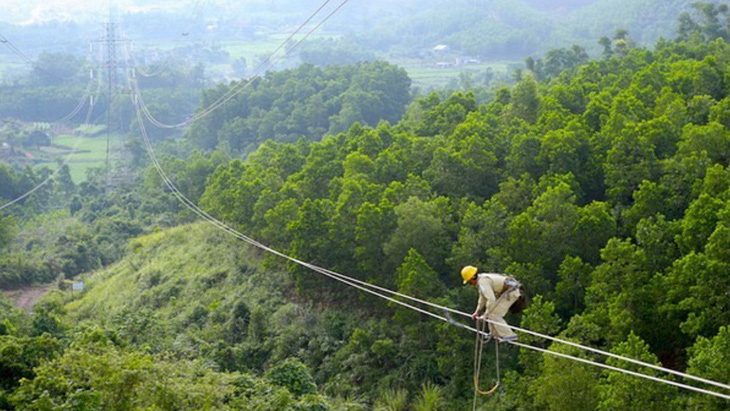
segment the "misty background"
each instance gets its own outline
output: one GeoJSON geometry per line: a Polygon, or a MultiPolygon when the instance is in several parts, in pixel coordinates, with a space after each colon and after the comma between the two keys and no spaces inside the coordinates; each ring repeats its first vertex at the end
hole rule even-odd
{"type": "MultiPolygon", "coordinates": [[[[379,58],[406,65],[413,62],[402,59],[433,60],[428,63],[447,62],[459,57],[474,58],[473,62],[521,61],[528,56],[538,56],[553,48],[580,45],[592,56],[600,52],[599,37],[613,35],[618,28],[626,30],[637,45],[650,45],[660,38],[672,38],[676,31],[678,14],[691,10],[692,1],[671,0],[405,0],[396,2],[380,0],[364,1],[349,1],[307,44],[321,54],[327,53],[340,56],[332,63],[342,63],[379,58]],[[447,46],[436,53],[449,54],[433,59],[434,46],[447,46]]],[[[294,30],[322,2],[309,0],[230,1],[226,0],[165,1],[121,0],[112,3],[124,36],[144,47],[168,49],[198,44],[218,46],[232,54],[230,64],[241,57],[251,60],[257,53],[238,53],[234,50],[257,44],[259,54],[272,48],[265,45],[294,30]]],[[[44,51],[85,55],[89,42],[103,35],[103,25],[109,18],[109,2],[53,1],[30,0],[6,8],[0,19],[0,32],[33,57],[44,51]]],[[[0,49],[5,68],[16,60],[5,47],[0,49]]],[[[339,2],[331,2],[325,10],[331,10],[339,2]]]]}

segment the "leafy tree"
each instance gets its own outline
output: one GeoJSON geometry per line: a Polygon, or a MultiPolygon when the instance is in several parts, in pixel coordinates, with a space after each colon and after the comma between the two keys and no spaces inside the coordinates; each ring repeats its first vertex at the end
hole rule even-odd
{"type": "Polygon", "coordinates": [[[574,241],[579,214],[579,208],[575,205],[576,197],[568,185],[563,182],[554,187],[550,187],[534,201],[532,206],[528,207],[526,211],[516,216],[509,225],[509,248],[515,261],[524,263],[535,262],[551,270],[555,269],[566,255],[575,253],[576,244],[574,241]]]}
{"type": "Polygon", "coordinates": [[[16,389],[22,379],[32,379],[35,375],[34,368],[39,366],[45,361],[53,359],[59,352],[61,348],[59,342],[49,335],[45,335],[36,337],[21,337],[6,335],[0,336],[0,370],[3,370],[0,374],[0,389],[9,392],[16,389]]]}
{"type": "Polygon", "coordinates": [[[680,223],[681,233],[676,240],[681,249],[685,254],[692,251],[701,252],[704,248],[706,241],[715,229],[718,222],[718,213],[723,208],[724,202],[721,200],[705,194],[701,194],[690,206],[686,211],[686,214],[680,223]]]}
{"type": "Polygon", "coordinates": [[[729,13],[728,4],[717,4],[699,1],[692,3],[694,14],[698,16],[702,21],[696,22],[688,12],[682,13],[679,17],[680,24],[678,32],[679,39],[688,40],[694,33],[702,36],[708,40],[713,40],[717,38],[730,39],[730,35],[726,23],[723,27],[722,20],[727,23],[729,13]]]}
{"type": "Polygon", "coordinates": [[[82,74],[86,72],[83,59],[68,53],[54,53],[42,52],[34,63],[33,76],[41,85],[57,85],[78,79],[82,74]]]}
{"type": "Polygon", "coordinates": [[[682,137],[682,139],[678,145],[680,155],[687,155],[691,153],[698,153],[704,151],[708,154],[711,161],[727,166],[730,162],[730,135],[728,135],[727,129],[718,123],[711,123],[705,126],[698,126],[690,125],[685,128],[682,137]]]}
{"type": "Polygon", "coordinates": [[[510,112],[513,116],[522,119],[531,124],[533,124],[538,118],[540,103],[540,95],[538,89],[538,84],[533,76],[526,75],[518,85],[513,89],[510,102],[511,107],[510,112]]]}
{"type": "MultiPolygon", "coordinates": [[[[426,300],[443,295],[445,288],[443,284],[438,277],[437,273],[430,267],[419,253],[415,249],[410,249],[403,262],[396,272],[396,281],[398,292],[408,295],[416,296],[426,300]]],[[[412,324],[418,318],[418,314],[412,311],[400,308],[395,316],[398,320],[406,324],[412,324]]]]}
{"type": "Polygon", "coordinates": [[[635,191],[643,180],[652,180],[656,174],[657,168],[657,163],[652,146],[645,141],[630,135],[621,135],[615,139],[607,155],[604,170],[608,196],[615,202],[621,204],[629,204],[631,200],[631,193],[635,191]]]}
{"type": "Polygon", "coordinates": [[[4,248],[12,239],[14,234],[13,229],[14,222],[12,218],[8,216],[9,217],[0,217],[0,249],[4,248]]]}
{"type": "Polygon", "coordinates": [[[423,119],[416,130],[417,134],[424,136],[447,135],[453,132],[457,125],[463,122],[471,112],[476,111],[477,107],[476,99],[473,92],[464,93],[456,92],[441,103],[439,96],[434,93],[428,96],[427,100],[420,102],[421,107],[427,108],[423,114],[423,119]]]}
{"type": "Polygon", "coordinates": [[[648,270],[645,252],[630,242],[614,238],[609,241],[601,252],[602,263],[592,272],[590,285],[586,290],[586,314],[604,330],[604,338],[610,341],[622,341],[632,330],[644,338],[649,339],[657,331],[653,324],[657,309],[653,303],[654,287],[652,273],[648,270]]]}
{"type": "Polygon", "coordinates": [[[451,229],[449,221],[449,207],[446,199],[442,197],[426,202],[412,196],[406,202],[395,207],[394,211],[397,218],[397,225],[388,242],[384,244],[384,252],[392,262],[401,261],[413,248],[425,258],[426,262],[435,269],[440,271],[443,266],[443,262],[448,254],[448,245],[450,241],[451,229]]]}
{"type": "MultiPolygon", "coordinates": [[[[673,387],[653,382],[648,382],[642,379],[629,375],[608,371],[606,379],[599,386],[600,403],[596,409],[601,410],[609,410],[635,408],[646,410],[663,410],[670,404],[677,395],[677,390],[673,387]]],[[[656,365],[661,365],[656,358],[650,351],[648,346],[637,336],[631,333],[626,340],[612,349],[612,353],[656,365]]],[[[606,364],[627,369],[626,363],[614,358],[609,358],[606,364]]],[[[648,371],[645,367],[629,366],[628,368],[638,372],[646,373],[656,376],[657,371],[648,371]]]]}
{"type": "Polygon", "coordinates": [[[557,309],[562,318],[569,318],[573,315],[581,312],[585,306],[584,298],[585,294],[585,290],[590,284],[590,276],[592,269],[591,265],[586,264],[578,257],[567,257],[561,264],[558,274],[559,280],[555,287],[555,300],[557,305],[557,309]]]}
{"type": "MultiPolygon", "coordinates": [[[[440,194],[456,197],[472,195],[488,198],[496,191],[499,174],[495,167],[497,161],[491,141],[484,137],[474,133],[454,142],[451,147],[438,147],[435,152],[429,168],[425,170],[424,175],[430,182],[433,189],[440,194]]],[[[474,117],[469,115],[467,120],[454,132],[456,139],[472,131],[467,129],[474,126],[468,121],[474,117]]]]}
{"type": "Polygon", "coordinates": [[[663,215],[659,214],[654,216],[640,220],[636,227],[636,237],[637,243],[641,248],[645,250],[652,271],[657,272],[662,272],[674,262],[680,255],[680,251],[675,239],[679,234],[679,225],[677,221],[668,221],[663,215]]]}
{"type": "MultiPolygon", "coordinates": [[[[396,226],[396,216],[392,204],[384,201],[377,205],[367,202],[362,205],[358,211],[355,229],[355,255],[358,266],[362,272],[378,277],[382,276],[389,272],[390,265],[384,265],[386,258],[384,247],[396,226]]],[[[393,284],[392,280],[386,275],[380,283],[385,284],[393,284]]]]}
{"type": "Polygon", "coordinates": [[[603,48],[603,57],[607,59],[608,58],[610,58],[613,54],[613,47],[612,49],[613,44],[610,38],[606,36],[604,36],[599,39],[598,44],[602,46],[603,48]]]}
{"type": "Polygon", "coordinates": [[[137,352],[127,352],[102,341],[91,347],[76,347],[66,350],[63,355],[36,368],[36,378],[22,381],[20,388],[11,396],[12,403],[18,408],[39,410],[60,407],[86,409],[106,409],[129,410],[139,407],[166,408],[220,408],[235,391],[230,376],[218,374],[200,365],[179,363],[172,364],[157,361],[149,355],[137,352]]]}
{"type": "Polygon", "coordinates": [[[294,358],[288,358],[282,363],[271,369],[267,374],[267,378],[277,385],[285,387],[295,395],[300,396],[308,394],[312,394],[317,392],[317,387],[312,376],[306,366],[298,360],[294,358]]]}
{"type": "MultiPolygon", "coordinates": [[[[404,113],[406,104],[410,101],[410,81],[404,70],[383,61],[344,66],[333,66],[322,69],[306,64],[295,69],[269,73],[251,82],[252,92],[237,94],[227,109],[221,109],[190,129],[186,137],[200,148],[208,150],[215,149],[218,144],[225,141],[236,152],[256,146],[268,139],[291,142],[303,137],[319,140],[326,131],[339,132],[347,130],[355,121],[375,126],[381,120],[397,122],[404,113]]],[[[202,106],[207,107],[235,87],[240,87],[239,83],[233,82],[227,86],[220,86],[203,92],[202,106]]]]}
{"type": "MultiPolygon", "coordinates": [[[[727,326],[722,326],[716,335],[711,338],[700,337],[693,346],[689,348],[688,373],[717,381],[722,381],[729,372],[728,367],[730,355],[730,331],[727,326]]],[[[726,401],[718,398],[705,395],[693,395],[689,401],[689,405],[690,409],[720,410],[726,406],[726,401]]]]}
{"type": "MultiPolygon", "coordinates": [[[[287,229],[292,236],[291,253],[296,258],[326,267],[337,267],[337,262],[333,258],[342,245],[337,243],[337,239],[330,236],[333,229],[332,223],[329,218],[334,212],[334,205],[331,200],[325,199],[311,200],[307,199],[300,207],[294,220],[288,224],[287,229]]],[[[309,270],[297,266],[295,268],[300,287],[311,282],[312,274],[309,270]]]]}
{"type": "Polygon", "coordinates": [[[505,266],[506,256],[502,255],[507,236],[507,228],[509,224],[510,218],[506,208],[496,200],[489,200],[481,207],[469,202],[463,216],[457,241],[454,245],[450,256],[451,266],[455,269],[469,264],[488,267],[492,270],[498,270],[505,266]]]}
{"type": "MultiPolygon", "coordinates": [[[[584,364],[567,360],[544,353],[544,368],[534,387],[536,402],[550,410],[595,410],[598,404],[597,395],[599,391],[598,382],[599,373],[596,369],[584,364]]],[[[577,356],[583,355],[575,349],[568,347],[552,348],[561,353],[577,356]]]]}
{"type": "MultiPolygon", "coordinates": [[[[670,314],[670,318],[677,321],[682,332],[690,336],[709,335],[727,322],[727,300],[723,298],[724,283],[727,279],[727,271],[728,265],[725,261],[716,259],[715,254],[691,253],[675,261],[664,280],[666,291],[665,310],[670,314]],[[695,292],[704,296],[700,299],[694,298],[695,292]]],[[[719,243],[717,248],[713,245],[713,251],[725,246],[727,235],[727,230],[724,226],[719,228],[713,236],[712,243],[719,243]]]]}

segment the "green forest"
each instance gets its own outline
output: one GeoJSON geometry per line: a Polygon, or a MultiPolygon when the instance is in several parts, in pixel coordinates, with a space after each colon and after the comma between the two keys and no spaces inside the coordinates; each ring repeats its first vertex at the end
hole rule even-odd
{"type": "MultiPolygon", "coordinates": [[[[728,6],[699,3],[697,15],[680,15],[676,40],[659,40],[650,48],[639,46],[625,29],[595,41],[603,51],[600,59],[589,59],[580,47],[557,49],[527,61],[515,85],[489,90],[486,103],[470,90],[413,94],[406,71],[383,61],[322,68],[309,65],[261,76],[227,105],[174,140],[158,133],[155,146],[166,174],[193,203],[247,235],[290,256],[371,283],[470,313],[477,301],[477,289],[462,286],[460,267],[474,264],[480,271],[510,273],[526,286],[531,304],[520,314],[505,317],[510,324],[727,384],[730,380],[730,30],[728,6]]],[[[474,334],[347,287],[315,272],[249,246],[202,222],[172,195],[137,141],[129,146],[138,169],[131,183],[109,190],[103,169],[90,169],[84,183],[74,183],[65,166],[57,173],[0,164],[0,207],[51,175],[49,185],[0,213],[0,289],[11,291],[34,284],[52,284],[50,291],[28,313],[15,307],[0,293],[0,410],[349,410],[412,411],[470,409],[473,399],[474,334]],[[76,281],[84,281],[84,290],[72,290],[76,281]]],[[[477,399],[480,410],[726,410],[729,401],[500,343],[501,386],[496,394],[477,399]]],[[[519,342],[590,360],[605,361],[599,356],[521,333],[519,342]]],[[[201,97],[200,111],[242,83],[233,82],[206,90],[201,97]]],[[[488,345],[482,362],[483,385],[494,383],[496,365],[493,345],[488,345]]],[[[605,364],[664,378],[665,374],[611,358],[605,364]]],[[[139,140],[139,123],[129,114],[129,131],[139,140]]]]}

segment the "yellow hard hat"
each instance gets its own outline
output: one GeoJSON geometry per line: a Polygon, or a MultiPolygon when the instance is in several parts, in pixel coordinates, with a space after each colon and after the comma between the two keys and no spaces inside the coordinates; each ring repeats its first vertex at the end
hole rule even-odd
{"type": "Polygon", "coordinates": [[[465,284],[475,276],[477,272],[477,268],[473,266],[469,265],[470,266],[465,266],[461,271],[461,275],[463,279],[463,284],[465,284]]]}

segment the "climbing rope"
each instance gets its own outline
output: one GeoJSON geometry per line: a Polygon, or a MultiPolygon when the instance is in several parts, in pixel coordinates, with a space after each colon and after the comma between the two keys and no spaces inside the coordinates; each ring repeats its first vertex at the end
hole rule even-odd
{"type": "Polygon", "coordinates": [[[481,371],[482,354],[484,345],[491,338],[490,334],[486,333],[486,322],[481,321],[482,326],[480,331],[477,335],[477,339],[479,342],[479,355],[477,371],[475,378],[475,388],[480,395],[492,395],[500,385],[499,376],[499,356],[498,347],[499,341],[494,338],[496,359],[495,363],[497,372],[496,371],[497,379],[496,384],[490,389],[486,391],[479,389],[479,378],[481,371]]]}
{"type": "Polygon", "coordinates": [[[494,338],[495,348],[496,380],[495,385],[490,389],[485,391],[479,388],[479,382],[480,378],[484,344],[491,339],[491,334],[486,333],[486,321],[478,319],[476,326],[477,330],[475,342],[474,365],[474,373],[473,377],[474,385],[474,394],[472,411],[476,411],[478,395],[490,395],[494,393],[500,385],[499,345],[499,341],[494,338]]]}
{"type": "Polygon", "coordinates": [[[481,332],[483,329],[482,323],[478,318],[476,325],[477,333],[475,334],[474,355],[473,367],[474,373],[473,372],[474,389],[473,402],[472,411],[476,411],[477,402],[478,396],[478,379],[480,371],[481,347],[480,341],[481,337],[481,332]]]}

